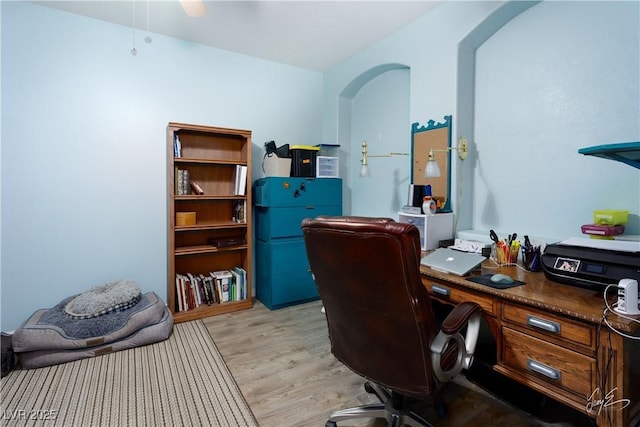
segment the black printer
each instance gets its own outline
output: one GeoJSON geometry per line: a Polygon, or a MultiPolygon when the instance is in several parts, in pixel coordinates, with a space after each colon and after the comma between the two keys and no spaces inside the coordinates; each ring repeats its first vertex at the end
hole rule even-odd
{"type": "Polygon", "coordinates": [[[547,245],[541,257],[541,263],[545,276],[551,280],[571,285],[601,290],[610,284],[617,284],[622,278],[628,278],[640,281],[640,245],[632,241],[624,250],[608,249],[605,243],[600,247],[596,244],[585,246],[561,242],[547,245]]]}

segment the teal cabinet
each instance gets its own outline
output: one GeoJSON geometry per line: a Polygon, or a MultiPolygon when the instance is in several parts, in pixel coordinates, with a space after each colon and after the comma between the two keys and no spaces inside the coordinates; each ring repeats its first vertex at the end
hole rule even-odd
{"type": "Polygon", "coordinates": [[[302,220],[320,215],[342,215],[342,180],[337,178],[268,177],[256,181],[254,185],[254,209],[256,229],[256,298],[271,310],[318,299],[318,295],[316,287],[310,272],[301,227],[302,220]]]}

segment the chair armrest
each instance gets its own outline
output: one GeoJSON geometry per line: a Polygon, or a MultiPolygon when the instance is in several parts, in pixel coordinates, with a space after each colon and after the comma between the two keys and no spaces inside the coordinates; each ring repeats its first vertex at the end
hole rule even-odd
{"type": "Polygon", "coordinates": [[[470,318],[482,308],[476,302],[462,302],[455,307],[444,320],[441,326],[441,330],[448,335],[452,335],[458,332],[467,325],[470,318]]]}
{"type": "Polygon", "coordinates": [[[475,302],[464,302],[457,305],[445,319],[440,330],[432,342],[430,347],[432,367],[435,375],[442,382],[450,381],[464,369],[469,369],[473,361],[473,357],[480,329],[481,319],[481,307],[475,302]],[[460,331],[466,327],[465,337],[460,331]],[[451,353],[452,349],[456,354],[451,353]]]}

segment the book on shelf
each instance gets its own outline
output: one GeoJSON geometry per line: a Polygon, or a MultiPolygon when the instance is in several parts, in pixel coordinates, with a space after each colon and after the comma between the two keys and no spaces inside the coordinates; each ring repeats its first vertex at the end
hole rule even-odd
{"type": "Polygon", "coordinates": [[[222,303],[243,300],[249,297],[247,294],[247,274],[245,269],[241,267],[234,267],[229,270],[219,270],[210,272],[207,274],[193,274],[195,273],[176,274],[175,310],[178,312],[192,310],[204,305],[211,305],[215,303],[222,303]]]}
{"type": "Polygon", "coordinates": [[[211,305],[215,302],[215,298],[212,292],[213,290],[212,279],[210,276],[206,276],[200,273],[199,279],[201,286],[200,290],[204,298],[204,300],[207,305],[211,305]]]}
{"type": "Polygon", "coordinates": [[[246,223],[246,200],[238,200],[233,202],[233,210],[232,221],[239,223],[246,223]]]}
{"type": "Polygon", "coordinates": [[[180,136],[176,133],[174,136],[173,146],[174,152],[174,157],[179,158],[177,157],[182,157],[181,147],[181,143],[179,137],[180,136]]]}
{"type": "Polygon", "coordinates": [[[175,191],[176,195],[187,195],[191,194],[191,188],[189,171],[183,169],[175,168],[175,191]]]}
{"type": "Polygon", "coordinates": [[[248,295],[247,282],[247,273],[245,269],[240,267],[235,266],[232,270],[238,273],[239,277],[240,289],[240,299],[245,299],[251,297],[248,295]]]}
{"type": "Polygon", "coordinates": [[[214,271],[213,274],[216,280],[216,284],[219,290],[220,302],[222,303],[231,301],[230,297],[231,295],[230,291],[232,275],[228,270],[223,270],[219,271],[214,271]]]}
{"type": "Polygon", "coordinates": [[[234,195],[246,195],[247,177],[247,166],[243,165],[236,165],[235,178],[235,184],[234,195]]]}
{"type": "Polygon", "coordinates": [[[198,281],[196,277],[190,273],[187,273],[187,277],[189,278],[189,281],[194,298],[196,306],[196,307],[201,305],[202,301],[201,294],[199,290],[198,281]]]}
{"type": "Polygon", "coordinates": [[[183,175],[181,171],[178,167],[175,167],[174,172],[174,180],[175,194],[177,195],[181,195],[182,193],[183,179],[183,175]]]}
{"type": "Polygon", "coordinates": [[[238,237],[236,238],[210,238],[206,240],[208,244],[217,248],[222,248],[236,246],[244,245],[247,243],[246,238],[242,237],[238,237]]]}
{"type": "Polygon", "coordinates": [[[239,289],[241,289],[241,281],[239,277],[239,273],[233,269],[228,271],[231,274],[232,278],[232,288],[231,286],[232,294],[232,300],[238,300],[242,299],[240,296],[239,289]]]}
{"type": "Polygon", "coordinates": [[[241,300],[247,298],[246,270],[238,267],[235,267],[230,271],[233,277],[233,284],[234,282],[233,292],[234,300],[241,300]]]}
{"type": "Polygon", "coordinates": [[[188,170],[184,170],[182,171],[183,175],[183,179],[182,194],[185,195],[189,195],[190,193],[190,174],[188,170]]]}
{"type": "Polygon", "coordinates": [[[176,293],[178,301],[177,301],[180,311],[186,311],[197,307],[190,281],[189,277],[185,275],[178,274],[176,277],[176,293]]]}
{"type": "Polygon", "coordinates": [[[175,282],[176,291],[175,294],[175,301],[176,311],[184,311],[183,298],[179,275],[176,275],[175,282]]]}
{"type": "Polygon", "coordinates": [[[204,192],[200,185],[197,183],[193,181],[190,182],[191,188],[195,194],[200,195],[204,194],[204,192]]]}

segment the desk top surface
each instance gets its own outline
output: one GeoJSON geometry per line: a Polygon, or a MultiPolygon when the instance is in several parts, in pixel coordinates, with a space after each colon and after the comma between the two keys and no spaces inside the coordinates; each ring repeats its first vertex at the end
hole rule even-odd
{"type": "MultiPolygon", "coordinates": [[[[592,290],[560,283],[548,279],[543,272],[529,272],[515,266],[503,267],[498,267],[490,261],[486,261],[481,268],[468,276],[462,277],[438,271],[425,266],[421,266],[421,272],[426,278],[438,279],[471,290],[503,299],[542,309],[551,313],[561,314],[594,324],[600,324],[606,307],[603,297],[603,290],[592,290]],[[526,284],[506,289],[498,289],[466,280],[469,276],[499,273],[508,275],[517,280],[526,284]]],[[[640,330],[640,324],[621,318],[614,313],[608,313],[607,318],[608,322],[618,329],[628,332],[640,330]]],[[[609,305],[617,299],[617,291],[610,289],[608,293],[609,305]]],[[[640,321],[640,316],[634,317],[640,321]]]]}

